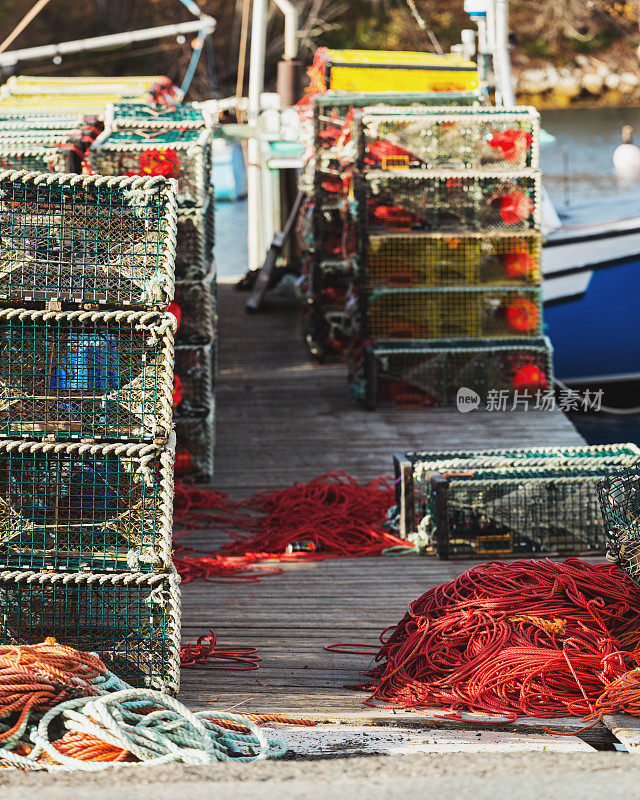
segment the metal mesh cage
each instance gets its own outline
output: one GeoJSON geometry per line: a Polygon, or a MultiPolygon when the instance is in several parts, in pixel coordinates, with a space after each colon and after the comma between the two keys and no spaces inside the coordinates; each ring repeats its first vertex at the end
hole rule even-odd
{"type": "Polygon", "coordinates": [[[315,204],[318,209],[323,210],[339,209],[344,216],[348,211],[348,195],[350,183],[350,174],[344,170],[344,166],[338,166],[334,169],[330,168],[316,169],[313,179],[315,204]]]}
{"type": "Polygon", "coordinates": [[[68,165],[68,149],[58,143],[48,144],[41,144],[0,140],[0,170],[24,170],[30,172],[53,173],[62,173],[69,172],[68,165]]]}
{"type": "Polygon", "coordinates": [[[4,132],[17,131],[21,132],[25,131],[68,130],[78,127],[83,122],[83,114],[79,112],[68,113],[61,110],[59,113],[48,113],[26,110],[21,113],[6,115],[0,105],[0,131],[4,132]]]}
{"type": "Polygon", "coordinates": [[[343,209],[336,206],[330,209],[314,208],[312,219],[313,228],[311,248],[320,259],[333,260],[347,258],[356,251],[356,235],[354,223],[344,214],[343,209]]]}
{"type": "Polygon", "coordinates": [[[176,444],[175,475],[177,479],[202,483],[208,483],[213,476],[214,462],[215,432],[215,402],[211,411],[206,417],[175,417],[176,444]]]}
{"type": "Polygon", "coordinates": [[[176,437],[171,436],[166,445],[119,443],[104,445],[0,440],[0,566],[5,567],[148,571],[171,566],[173,482],[173,463],[176,437]]]}
{"type": "Polygon", "coordinates": [[[185,206],[178,208],[177,225],[177,236],[175,270],[177,279],[193,281],[203,278],[212,265],[215,231],[215,209],[213,193],[210,190],[206,206],[185,206]]]}
{"type": "Polygon", "coordinates": [[[175,317],[168,312],[96,311],[51,312],[22,309],[0,309],[0,436],[37,438],[51,436],[78,439],[164,439],[171,432],[171,402],[175,317]]]}
{"type": "Polygon", "coordinates": [[[356,92],[329,91],[315,95],[312,99],[314,118],[314,143],[316,151],[321,157],[325,154],[331,156],[342,135],[350,127],[347,117],[353,109],[369,109],[379,104],[406,107],[432,105],[440,106],[445,105],[473,105],[478,107],[483,97],[477,92],[356,92]]]}
{"type": "Polygon", "coordinates": [[[470,172],[444,173],[425,170],[405,170],[397,172],[373,171],[356,175],[356,195],[358,203],[358,215],[361,226],[370,232],[423,230],[454,231],[530,230],[539,227],[540,201],[540,178],[538,173],[530,172],[491,175],[486,173],[470,172]]]}
{"type": "Polygon", "coordinates": [[[0,571],[0,643],[13,645],[34,644],[53,636],[59,643],[84,651],[95,652],[117,676],[136,687],[148,687],[176,694],[179,687],[180,608],[179,579],[174,570],[164,573],[136,573],[116,574],[21,571],[0,571]]]}
{"type": "Polygon", "coordinates": [[[529,289],[460,287],[448,289],[430,288],[408,289],[377,289],[369,294],[363,293],[361,303],[364,339],[434,339],[464,337],[494,338],[499,337],[540,337],[542,327],[542,297],[540,289],[529,289]]]}
{"type": "Polygon", "coordinates": [[[178,343],[205,344],[213,340],[215,329],[215,306],[213,289],[214,285],[214,273],[210,274],[200,281],[177,281],[175,289],[175,302],[181,310],[180,322],[176,337],[178,343]]]}
{"type": "Polygon", "coordinates": [[[178,381],[178,388],[175,400],[180,400],[174,408],[174,413],[178,416],[203,416],[213,407],[214,368],[212,350],[210,346],[195,347],[191,346],[177,346],[175,350],[175,371],[178,381]]]}
{"type": "Polygon", "coordinates": [[[212,162],[212,131],[198,129],[146,131],[135,129],[125,129],[102,133],[91,146],[89,161],[93,170],[104,175],[160,175],[177,179],[178,185],[178,200],[180,204],[204,205],[207,201],[211,182],[212,162]]]}
{"type": "Polygon", "coordinates": [[[541,255],[541,236],[536,233],[514,235],[501,232],[489,234],[471,234],[457,236],[435,233],[390,233],[378,235],[363,234],[359,262],[362,288],[379,288],[475,285],[539,285],[541,281],[540,259],[541,255]]]}
{"type": "MultiPolygon", "coordinates": [[[[567,493],[566,502],[558,511],[559,518],[569,510],[574,499],[584,502],[583,487],[577,487],[574,498],[564,486],[564,481],[572,475],[592,481],[591,475],[608,475],[623,466],[640,463],[640,449],[634,444],[605,445],[568,447],[542,447],[469,451],[432,451],[410,452],[394,457],[396,495],[399,535],[406,538],[417,532],[437,494],[443,490],[442,477],[455,481],[459,478],[472,481],[460,490],[476,492],[476,481],[485,481],[486,497],[493,503],[498,503],[497,494],[503,488],[516,493],[518,487],[513,484],[514,476],[542,481],[550,476],[558,476],[560,488],[556,499],[561,500],[563,493],[567,493]],[[511,487],[497,485],[505,481],[511,481],[511,487]]],[[[506,505],[503,513],[509,513],[521,525],[521,515],[529,514],[529,522],[533,525],[531,515],[536,512],[524,502],[519,511],[506,505]]],[[[589,487],[585,509],[589,507],[589,519],[593,520],[592,511],[593,486],[589,487]]],[[[601,535],[591,521],[590,528],[598,541],[601,535]]],[[[430,518],[427,522],[432,533],[434,519],[430,518]]],[[[509,499],[518,499],[515,493],[509,499]]]]}
{"type": "Polygon", "coordinates": [[[391,169],[404,168],[518,170],[538,167],[539,145],[539,114],[532,108],[472,108],[439,107],[418,109],[388,108],[382,107],[355,114],[354,125],[358,151],[357,162],[360,168],[391,169]]]}
{"type": "Polygon", "coordinates": [[[146,129],[157,128],[167,129],[176,128],[202,128],[211,126],[211,121],[198,103],[182,103],[171,107],[164,104],[157,104],[125,102],[115,102],[107,112],[111,128],[116,129],[133,127],[135,128],[142,127],[146,129]]]}
{"type": "Polygon", "coordinates": [[[551,342],[545,337],[525,341],[521,339],[445,341],[429,345],[419,342],[382,342],[367,345],[353,352],[350,362],[350,383],[354,400],[364,402],[371,410],[381,406],[417,408],[445,407],[455,405],[458,391],[463,387],[477,393],[482,404],[486,404],[491,396],[510,409],[517,391],[520,398],[533,397],[537,392],[546,393],[553,382],[551,342]]]}
{"type": "Polygon", "coordinates": [[[6,171],[0,173],[0,300],[7,302],[50,300],[141,306],[168,305],[173,295],[176,225],[175,186],[162,178],[108,178],[97,176],[51,175],[6,171]]]}
{"type": "Polygon", "coordinates": [[[608,557],[616,562],[621,569],[635,582],[640,584],[640,464],[620,469],[599,483],[597,488],[602,516],[606,534],[608,557]]]}

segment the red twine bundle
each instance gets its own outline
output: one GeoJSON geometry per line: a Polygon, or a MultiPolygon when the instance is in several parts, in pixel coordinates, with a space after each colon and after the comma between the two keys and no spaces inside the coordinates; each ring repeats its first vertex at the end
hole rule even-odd
{"type": "Polygon", "coordinates": [[[218,646],[215,632],[210,627],[210,633],[200,636],[195,644],[188,644],[181,647],[180,652],[181,669],[219,670],[234,670],[241,671],[258,670],[261,659],[256,648],[249,646],[218,646]]]}
{"type": "Polygon", "coordinates": [[[599,711],[596,702],[605,689],[639,663],[634,651],[640,638],[640,590],[613,564],[589,564],[574,558],[561,563],[542,561],[493,562],[474,567],[453,581],[429,590],[409,605],[404,617],[384,642],[375,660],[381,663],[368,672],[369,705],[393,703],[403,707],[436,706],[493,714],[504,717],[586,715],[599,711]]]}
{"type": "Polygon", "coordinates": [[[221,579],[243,581],[254,581],[265,575],[280,572],[279,568],[256,563],[267,560],[299,560],[380,555],[384,549],[407,543],[389,533],[384,526],[385,515],[394,501],[394,491],[387,479],[377,478],[364,486],[342,471],[332,471],[305,483],[296,483],[291,487],[273,492],[261,492],[243,501],[235,503],[224,493],[194,488],[177,481],[174,502],[174,520],[181,525],[173,536],[181,537],[200,527],[225,532],[231,540],[216,551],[199,554],[179,544],[174,555],[174,563],[184,581],[221,579]],[[297,543],[307,544],[306,552],[297,550],[297,543]]]}

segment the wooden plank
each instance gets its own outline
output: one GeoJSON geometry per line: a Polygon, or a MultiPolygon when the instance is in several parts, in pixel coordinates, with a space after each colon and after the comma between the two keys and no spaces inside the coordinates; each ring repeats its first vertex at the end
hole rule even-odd
{"type": "Polygon", "coordinates": [[[622,744],[623,744],[629,753],[640,754],[640,719],[624,714],[613,714],[603,716],[603,723],[622,744]]]}

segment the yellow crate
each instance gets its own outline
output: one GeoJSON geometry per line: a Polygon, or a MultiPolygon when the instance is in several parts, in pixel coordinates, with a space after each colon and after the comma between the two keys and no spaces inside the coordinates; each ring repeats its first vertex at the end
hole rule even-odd
{"type": "Polygon", "coordinates": [[[472,91],[478,88],[478,77],[476,65],[453,55],[439,55],[427,53],[400,51],[327,50],[325,64],[325,82],[327,90],[362,91],[372,90],[379,91],[472,91]]]}
{"type": "Polygon", "coordinates": [[[375,339],[399,339],[404,340],[481,337],[482,333],[482,295],[478,292],[453,295],[446,292],[406,293],[381,292],[372,294],[368,304],[368,336],[375,339]]]}

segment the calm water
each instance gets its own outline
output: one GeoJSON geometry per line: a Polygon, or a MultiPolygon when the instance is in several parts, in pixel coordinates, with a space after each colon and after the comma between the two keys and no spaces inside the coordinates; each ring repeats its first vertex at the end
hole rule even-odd
{"type": "MultiPolygon", "coordinates": [[[[640,109],[624,108],[620,109],[577,109],[542,112],[542,125],[545,130],[556,137],[556,141],[542,146],[541,154],[544,183],[555,205],[561,209],[566,203],[573,209],[585,202],[600,199],[605,208],[607,200],[635,193],[640,203],[640,180],[633,183],[622,182],[614,175],[612,167],[613,152],[620,142],[620,132],[623,125],[632,124],[636,132],[636,143],[640,144],[640,109]]],[[[243,201],[238,203],[218,202],[216,210],[216,259],[219,278],[223,280],[243,276],[247,267],[247,203],[243,201]]],[[[640,445],[640,416],[619,418],[603,414],[574,415],[573,421],[590,444],[632,441],[640,445]]],[[[640,405],[640,396],[626,398],[625,405],[640,405]]]]}

